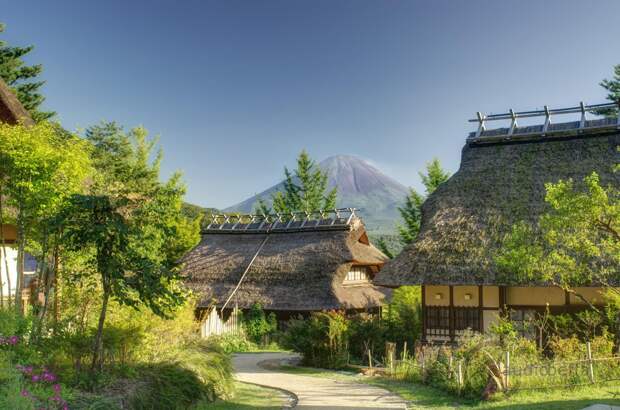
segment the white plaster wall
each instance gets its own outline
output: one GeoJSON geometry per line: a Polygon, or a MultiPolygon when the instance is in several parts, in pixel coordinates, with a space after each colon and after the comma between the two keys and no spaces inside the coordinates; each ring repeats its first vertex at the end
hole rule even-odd
{"type": "Polygon", "coordinates": [[[0,276],[2,284],[2,288],[4,297],[15,294],[15,289],[17,277],[17,250],[8,246],[4,249],[6,249],[6,254],[8,261],[9,274],[11,286],[11,290],[9,294],[6,270],[6,266],[4,258],[4,251],[0,248],[0,276]]]}

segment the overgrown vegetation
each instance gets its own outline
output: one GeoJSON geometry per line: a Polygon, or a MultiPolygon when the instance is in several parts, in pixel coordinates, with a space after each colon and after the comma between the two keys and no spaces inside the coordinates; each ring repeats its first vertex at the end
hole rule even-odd
{"type": "Polygon", "coordinates": [[[3,370],[1,407],[21,409],[94,408],[185,408],[231,394],[231,368],[229,355],[214,342],[199,340],[192,304],[180,283],[178,259],[198,241],[199,218],[189,218],[182,211],[184,188],[177,174],[166,182],[160,182],[159,173],[160,154],[153,154],[154,142],[141,127],[127,133],[114,123],[105,123],[88,129],[84,138],[69,134],[56,125],[42,121],[32,126],[0,124],[0,221],[17,225],[18,274],[17,289],[13,299],[0,295],[0,366],[3,370]],[[24,275],[23,259],[27,251],[37,259],[36,279],[29,287],[32,297],[28,306],[21,306],[24,275]]]}
{"type": "Polygon", "coordinates": [[[421,324],[420,307],[420,287],[402,287],[394,292],[392,299],[383,309],[382,314],[376,313],[372,314],[364,313],[349,315],[342,311],[332,311],[312,313],[308,319],[300,317],[289,321],[280,341],[284,347],[301,353],[305,364],[311,366],[334,369],[344,368],[351,364],[368,363],[369,354],[374,360],[382,360],[386,342],[396,342],[401,348],[406,345],[412,348],[419,337],[421,324]]]}

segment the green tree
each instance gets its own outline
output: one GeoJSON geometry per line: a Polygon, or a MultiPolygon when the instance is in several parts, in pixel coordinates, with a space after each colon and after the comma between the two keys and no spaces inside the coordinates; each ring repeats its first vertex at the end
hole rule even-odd
{"type": "Polygon", "coordinates": [[[17,228],[17,243],[18,255],[15,305],[17,310],[21,312],[21,291],[23,287],[24,255],[29,238],[33,238],[37,232],[46,227],[48,218],[60,209],[71,194],[80,191],[84,179],[89,169],[88,150],[83,141],[74,136],[60,131],[58,127],[44,121],[32,127],[17,125],[0,124],[0,195],[5,195],[7,204],[14,212],[14,218],[17,228]]]}
{"type": "MultiPolygon", "coordinates": [[[[328,177],[326,173],[322,171],[310,157],[304,149],[297,158],[297,167],[293,173],[285,167],[284,191],[275,193],[272,197],[273,205],[273,211],[280,213],[303,212],[310,212],[321,210],[333,209],[336,207],[337,189],[335,188],[328,190],[328,177]]],[[[267,204],[260,199],[257,207],[258,213],[267,214],[271,212],[267,204]]]]}
{"type": "Polygon", "coordinates": [[[397,227],[402,244],[406,245],[414,241],[419,233],[422,215],[421,211],[423,203],[428,195],[432,194],[436,189],[450,177],[450,174],[442,168],[439,160],[436,158],[426,164],[426,174],[420,172],[419,174],[426,191],[426,196],[424,196],[412,189],[407,197],[403,206],[398,209],[404,224],[397,227]]]}
{"type": "Polygon", "coordinates": [[[199,219],[189,220],[183,215],[182,208],[185,190],[177,173],[164,183],[159,181],[159,165],[162,157],[160,152],[153,156],[152,152],[156,142],[148,139],[146,130],[138,128],[126,133],[115,123],[106,123],[89,129],[85,135],[93,145],[92,161],[97,171],[87,194],[74,196],[65,214],[65,241],[72,250],[87,254],[86,263],[91,265],[98,273],[102,292],[102,301],[96,335],[93,343],[92,372],[102,365],[103,332],[109,300],[113,298],[121,304],[137,308],[143,304],[157,315],[166,316],[184,301],[184,292],[179,283],[179,258],[190,248],[197,243],[199,236],[199,219]]]}
{"type": "MultiPolygon", "coordinates": [[[[56,113],[52,112],[40,111],[39,109],[45,98],[40,92],[40,88],[45,82],[36,80],[41,73],[43,69],[40,64],[28,66],[22,58],[33,50],[33,46],[19,47],[9,45],[4,41],[0,40],[0,76],[15,92],[18,99],[36,122],[51,118],[56,113]]],[[[0,23],[0,33],[4,32],[5,28],[4,24],[0,23]]]]}
{"type": "MultiPolygon", "coordinates": [[[[603,286],[610,294],[620,295],[620,219],[620,192],[616,186],[602,186],[598,175],[594,173],[584,179],[582,185],[570,180],[546,184],[546,201],[550,210],[545,212],[534,226],[525,222],[517,223],[506,237],[496,259],[500,272],[500,276],[508,283],[533,283],[542,282],[557,286],[579,298],[604,318],[606,313],[595,306],[579,293],[578,288],[588,286],[603,286]]],[[[620,315],[616,324],[617,341],[620,342],[620,315]]]]}
{"type": "Polygon", "coordinates": [[[608,93],[606,97],[609,100],[613,102],[620,102],[620,64],[613,67],[614,73],[611,79],[604,79],[600,84],[608,93]]]}

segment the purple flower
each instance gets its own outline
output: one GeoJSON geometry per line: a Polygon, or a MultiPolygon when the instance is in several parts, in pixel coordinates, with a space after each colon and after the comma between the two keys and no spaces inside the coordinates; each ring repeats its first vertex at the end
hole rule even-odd
{"type": "Polygon", "coordinates": [[[49,372],[44,372],[42,376],[44,381],[49,382],[55,382],[56,380],[57,379],[55,375],[49,372]]]}
{"type": "Polygon", "coordinates": [[[42,378],[38,375],[33,375],[31,378],[32,382],[39,382],[41,379],[42,378]]]}
{"type": "Polygon", "coordinates": [[[54,384],[53,387],[54,392],[59,393],[61,392],[61,385],[59,384],[54,384]]]}
{"type": "Polygon", "coordinates": [[[19,337],[17,336],[11,336],[8,340],[10,345],[16,345],[19,341],[19,337]]]}
{"type": "Polygon", "coordinates": [[[29,391],[24,389],[24,390],[21,391],[21,395],[24,397],[30,397],[30,395],[31,395],[29,391]]]}

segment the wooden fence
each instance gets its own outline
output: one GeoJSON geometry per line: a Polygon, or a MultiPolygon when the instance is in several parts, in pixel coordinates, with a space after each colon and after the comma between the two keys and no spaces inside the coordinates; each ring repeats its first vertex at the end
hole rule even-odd
{"type": "Polygon", "coordinates": [[[208,315],[202,323],[201,326],[201,336],[204,338],[215,335],[238,334],[241,332],[240,311],[236,305],[231,315],[227,320],[223,320],[216,308],[212,308],[208,315]]]}
{"type": "MultiPolygon", "coordinates": [[[[531,364],[521,362],[516,366],[510,363],[514,360],[509,352],[505,352],[501,358],[492,359],[489,355],[489,364],[483,371],[485,379],[494,373],[496,386],[500,391],[532,390],[552,388],[574,387],[620,380],[620,356],[602,357],[594,357],[589,341],[585,347],[585,358],[577,360],[540,359],[531,364]]],[[[385,348],[385,355],[382,362],[372,357],[372,353],[368,350],[368,367],[362,366],[350,366],[360,368],[361,372],[375,374],[383,374],[387,376],[394,376],[403,372],[416,376],[414,379],[424,383],[428,381],[430,369],[438,363],[436,354],[428,354],[430,349],[417,349],[414,355],[410,356],[404,344],[401,357],[396,357],[396,344],[387,342],[385,348]]],[[[460,392],[473,374],[466,361],[458,359],[451,354],[441,362],[445,367],[446,383],[452,386],[451,389],[460,392]]],[[[482,370],[478,367],[476,371],[482,370]]]]}

